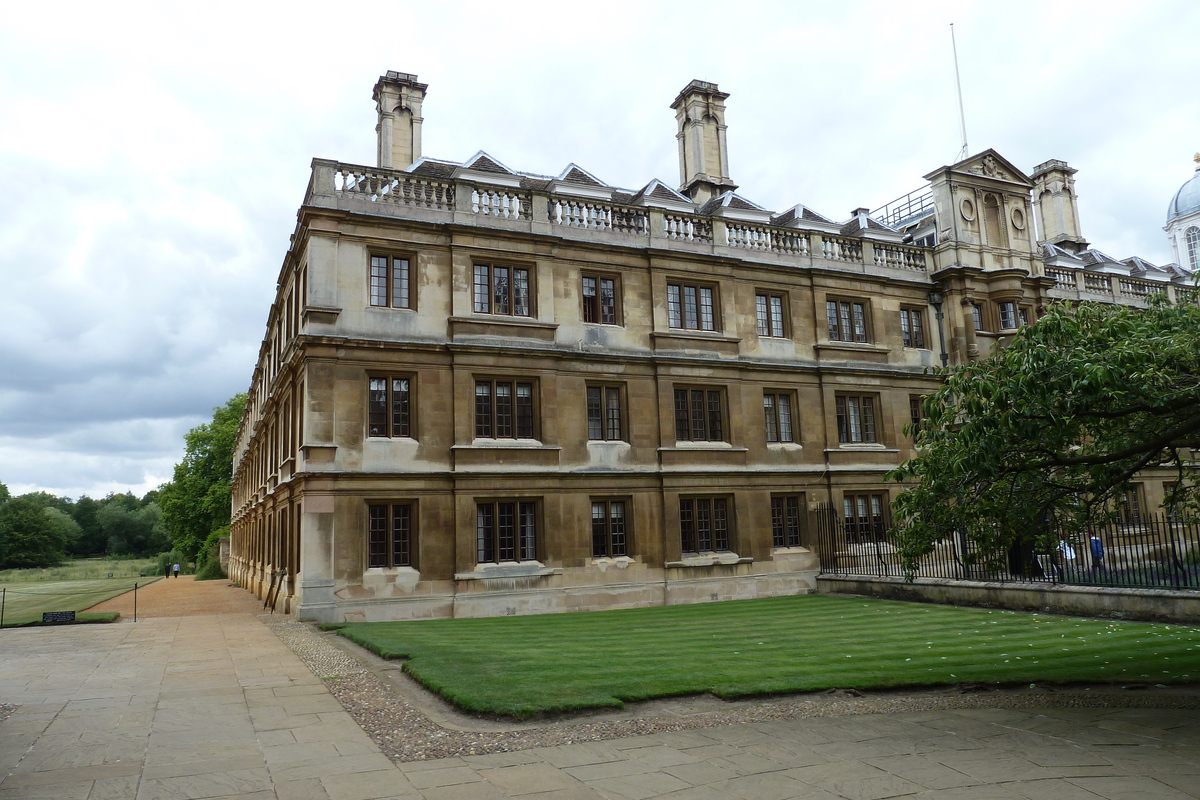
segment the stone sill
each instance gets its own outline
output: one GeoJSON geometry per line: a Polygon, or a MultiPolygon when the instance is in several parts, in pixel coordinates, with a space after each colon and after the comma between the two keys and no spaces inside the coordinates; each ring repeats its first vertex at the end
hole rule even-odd
{"type": "Polygon", "coordinates": [[[538,451],[562,451],[562,446],[543,445],[539,440],[518,439],[510,440],[488,440],[478,439],[469,444],[453,445],[450,450],[484,450],[507,449],[538,451]]]}
{"type": "Polygon", "coordinates": [[[677,561],[668,561],[663,564],[665,568],[694,568],[731,565],[754,562],[752,557],[742,557],[735,553],[728,552],[720,553],[706,553],[690,556],[685,556],[677,561]]]}
{"type": "Polygon", "coordinates": [[[479,565],[472,572],[455,573],[454,578],[461,581],[499,579],[546,576],[560,573],[561,570],[544,566],[539,562],[512,562],[514,563],[479,565]]]}
{"type": "Polygon", "coordinates": [[[674,452],[707,451],[748,452],[748,448],[736,447],[726,442],[690,442],[680,441],[674,446],[666,446],[657,448],[657,452],[674,452]]]}

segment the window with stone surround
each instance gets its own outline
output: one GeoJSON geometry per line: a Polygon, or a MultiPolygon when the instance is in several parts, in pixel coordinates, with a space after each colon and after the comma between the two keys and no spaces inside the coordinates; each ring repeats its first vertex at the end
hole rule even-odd
{"type": "Polygon", "coordinates": [[[414,511],[412,502],[373,504],[368,505],[369,528],[368,533],[368,568],[389,568],[413,566],[413,521],[414,511]]]}
{"type": "Polygon", "coordinates": [[[724,390],[716,387],[682,387],[677,386],[674,390],[676,437],[678,441],[709,441],[718,442],[725,441],[724,404],[724,390]]]}
{"type": "Polygon", "coordinates": [[[415,309],[415,296],[411,270],[411,259],[407,256],[380,254],[371,254],[369,258],[370,264],[370,305],[374,307],[386,307],[408,309],[415,309]]]}
{"type": "Polygon", "coordinates": [[[477,502],[477,562],[481,564],[536,560],[538,517],[538,503],[533,500],[498,500],[477,502]]]}
{"type": "Polygon", "coordinates": [[[887,523],[885,515],[886,497],[883,493],[848,493],[843,496],[844,523],[849,541],[858,542],[882,540],[886,532],[887,523]]]}
{"type": "Polygon", "coordinates": [[[588,434],[588,439],[594,441],[620,441],[624,439],[622,387],[618,385],[588,385],[586,389],[586,403],[588,434]]]}
{"type": "Polygon", "coordinates": [[[680,499],[680,527],[681,549],[684,554],[697,554],[707,552],[726,552],[730,550],[730,499],[726,497],[689,497],[680,499]]]}
{"type": "Polygon", "coordinates": [[[830,341],[865,343],[870,341],[870,326],[867,301],[859,299],[831,299],[826,301],[828,337],[830,341]]]}
{"type": "Polygon", "coordinates": [[[583,322],[615,325],[619,324],[618,305],[618,282],[615,276],[584,273],[581,280],[582,286],[583,322]]]}
{"type": "Polygon", "coordinates": [[[835,398],[839,442],[843,444],[852,443],[874,443],[878,441],[878,435],[876,423],[876,410],[878,399],[875,395],[862,395],[838,394],[835,398]]]}
{"type": "Polygon", "coordinates": [[[592,556],[596,558],[628,556],[628,526],[626,513],[628,501],[624,499],[593,499],[591,505],[592,556]]]}
{"type": "Polygon", "coordinates": [[[527,317],[532,315],[532,296],[531,272],[530,268],[506,265],[475,263],[473,269],[473,309],[475,313],[527,317]]]}
{"type": "Polygon", "coordinates": [[[772,495],[771,503],[773,546],[777,548],[796,547],[801,546],[803,515],[806,507],[803,494],[772,495]]]}
{"type": "Polygon", "coordinates": [[[763,397],[765,429],[765,435],[767,443],[789,443],[795,441],[793,418],[794,398],[792,392],[782,391],[765,391],[763,397]]]}
{"type": "Polygon", "coordinates": [[[926,347],[925,338],[924,313],[923,308],[901,307],[900,312],[900,318],[903,347],[920,349],[926,347]]]}
{"type": "Polygon", "coordinates": [[[535,439],[537,433],[535,400],[536,384],[529,380],[495,379],[477,379],[475,383],[475,438],[514,439],[535,439]]]}
{"type": "Polygon", "coordinates": [[[711,285],[678,283],[674,282],[667,284],[668,318],[669,327],[675,329],[706,331],[714,331],[718,329],[719,323],[716,310],[717,287],[711,285]]]}
{"type": "Polygon", "coordinates": [[[412,378],[406,376],[369,376],[368,381],[368,437],[405,438],[410,437],[412,428],[411,399],[412,378]]]}
{"type": "Polygon", "coordinates": [[[778,293],[764,292],[757,292],[756,297],[756,324],[758,337],[768,337],[781,338],[786,336],[786,327],[785,320],[786,296],[778,293]]]}

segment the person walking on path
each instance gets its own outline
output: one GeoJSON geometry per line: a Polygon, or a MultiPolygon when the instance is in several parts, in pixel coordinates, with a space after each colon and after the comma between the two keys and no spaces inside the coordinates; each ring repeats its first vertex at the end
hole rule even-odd
{"type": "Polygon", "coordinates": [[[180,563],[175,563],[173,567],[173,574],[176,579],[179,577],[180,567],[180,563]]]}
{"type": "Polygon", "coordinates": [[[171,576],[171,565],[169,562],[164,565],[164,577],[169,579],[171,576]]]}

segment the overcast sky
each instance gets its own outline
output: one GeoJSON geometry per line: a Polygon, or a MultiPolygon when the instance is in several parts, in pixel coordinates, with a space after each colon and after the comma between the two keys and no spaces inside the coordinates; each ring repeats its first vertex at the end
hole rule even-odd
{"type": "Polygon", "coordinates": [[[1193,2],[754,2],[439,2],[415,3],[13,3],[0,24],[0,479],[15,494],[40,489],[72,497],[130,490],[140,495],[169,479],[188,429],[210,419],[212,409],[248,386],[276,279],[314,156],[373,166],[375,155],[373,84],[388,68],[415,73],[430,86],[425,106],[424,153],[460,161],[482,148],[514,169],[555,175],[571,161],[617,187],[639,188],[653,178],[679,184],[672,98],[693,77],[717,83],[726,93],[730,169],[742,195],[774,211],[801,203],[840,221],[859,205],[874,208],[922,185],[921,175],[955,160],[961,147],[949,28],[955,22],[970,151],[993,147],[1025,171],[1052,157],[1076,167],[1084,236],[1109,255],[1169,263],[1173,258],[1162,227],[1171,195],[1193,174],[1192,154],[1200,148],[1200,4],[1193,2]]]}

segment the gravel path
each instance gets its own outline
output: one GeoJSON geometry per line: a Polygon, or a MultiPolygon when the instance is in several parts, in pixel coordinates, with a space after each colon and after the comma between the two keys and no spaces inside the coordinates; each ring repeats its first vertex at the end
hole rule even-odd
{"type": "Polygon", "coordinates": [[[972,685],[924,691],[863,694],[849,690],[748,701],[724,702],[714,698],[688,699],[637,704],[624,711],[529,723],[503,722],[453,715],[452,726],[440,724],[413,704],[434,702],[399,681],[380,676],[389,669],[351,655],[330,643],[327,636],[307,625],[287,618],[261,618],[299,656],[386,754],[396,762],[404,762],[529,749],[672,731],[689,730],[748,722],[853,715],[984,708],[1127,707],[1200,709],[1200,691],[1197,687],[1129,686],[1098,686],[1063,689],[1039,686],[1011,690],[972,685]]]}

